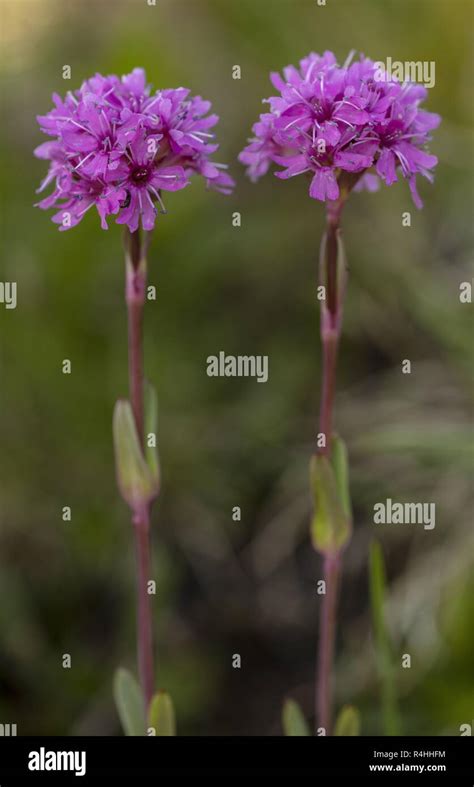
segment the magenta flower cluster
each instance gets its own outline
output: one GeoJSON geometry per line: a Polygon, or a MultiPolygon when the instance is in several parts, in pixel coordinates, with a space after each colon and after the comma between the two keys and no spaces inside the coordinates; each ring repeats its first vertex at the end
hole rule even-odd
{"type": "Polygon", "coordinates": [[[64,230],[78,224],[89,209],[95,205],[100,216],[102,229],[107,229],[107,216],[116,215],[116,223],[127,225],[132,233],[141,225],[145,231],[153,228],[158,211],[165,212],[162,191],[177,191],[188,185],[193,174],[202,175],[210,187],[228,195],[235,184],[227,173],[225,165],[213,163],[209,158],[217,149],[211,130],[219,120],[218,115],[208,113],[212,104],[184,88],[158,90],[152,94],[143,69],[137,68],[124,77],[96,75],[85,81],[79,90],[68,93],[63,101],[56,93],[53,97],[55,107],[47,115],[37,117],[41,130],[52,138],[35,149],[35,156],[51,161],[49,171],[38,191],[43,191],[49,184],[54,183],[54,191],[37,205],[44,209],[55,207],[58,211],[52,218],[64,230]]]}
{"type": "Polygon", "coordinates": [[[340,68],[333,53],[327,50],[322,56],[312,53],[300,61],[300,67],[288,66],[281,77],[278,73],[271,73],[271,81],[280,95],[267,99],[271,111],[263,114],[253,128],[254,136],[239,157],[253,181],[264,175],[273,163],[285,168],[274,174],[283,179],[302,174],[310,176],[309,196],[319,200],[338,200],[342,182],[349,183],[357,189],[377,190],[381,180],[390,185],[397,181],[399,172],[407,179],[416,207],[422,207],[416,184],[416,176],[420,174],[432,181],[432,171],[438,159],[424,150],[430,133],[440,122],[440,116],[419,108],[428,93],[422,85],[389,79],[379,64],[363,56],[351,64],[352,52],[344,65],[340,68]]]}

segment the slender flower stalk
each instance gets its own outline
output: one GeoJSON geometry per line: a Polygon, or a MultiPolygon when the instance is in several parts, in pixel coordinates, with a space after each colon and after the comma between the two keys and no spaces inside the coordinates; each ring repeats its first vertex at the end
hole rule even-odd
{"type": "Polygon", "coordinates": [[[323,557],[323,574],[326,585],[326,592],[323,597],[319,625],[319,636],[316,687],[316,729],[323,728],[329,735],[332,727],[332,681],[337,609],[337,601],[339,581],[341,566],[341,555],[337,554],[323,557]]]}
{"type": "Polygon", "coordinates": [[[127,734],[144,734],[146,722],[151,721],[160,734],[174,734],[174,719],[170,697],[155,692],[152,612],[149,582],[151,578],[150,529],[151,507],[160,490],[160,474],[156,441],[156,398],[153,388],[144,377],[143,350],[143,317],[146,295],[148,242],[158,216],[166,212],[161,192],[180,190],[189,185],[192,175],[202,175],[209,187],[227,195],[235,185],[224,165],[211,162],[210,157],[218,148],[210,131],[220,118],[209,112],[211,104],[183,87],[152,92],[143,69],[137,68],[124,77],[95,75],[65,97],[53,96],[55,108],[37,119],[42,131],[52,138],[35,149],[36,157],[50,161],[49,171],[38,191],[53,183],[53,192],[37,204],[42,209],[57,208],[53,220],[63,232],[80,223],[90,208],[96,207],[104,230],[108,229],[107,220],[114,215],[116,223],[125,225],[125,296],[128,320],[129,400],[118,400],[114,412],[113,425],[117,478],[120,493],[130,508],[135,538],[137,573],[137,652],[141,692],[131,674],[119,669],[115,685],[117,705],[127,734]],[[138,704],[144,713],[135,713],[138,704]]]}
{"type": "MultiPolygon", "coordinates": [[[[137,433],[141,449],[145,447],[144,422],[143,320],[143,313],[145,302],[147,274],[147,263],[144,249],[141,244],[140,229],[135,230],[132,234],[126,227],[125,234],[126,262],[126,278],[125,294],[128,318],[128,351],[130,400],[137,433]]],[[[135,505],[132,514],[135,538],[137,569],[137,657],[141,685],[146,707],[150,706],[154,691],[154,664],[151,598],[148,592],[148,583],[151,577],[150,534],[150,519],[152,502],[135,505]]]]}
{"type": "Polygon", "coordinates": [[[362,55],[356,60],[352,51],[342,67],[332,52],[327,51],[322,55],[312,52],[296,66],[290,65],[283,69],[283,75],[272,73],[271,80],[278,94],[266,99],[269,109],[253,127],[254,135],[239,157],[251,179],[256,182],[274,164],[284,167],[275,173],[281,180],[303,175],[309,180],[309,196],[326,204],[326,227],[320,250],[320,285],[324,294],[321,307],[322,380],[318,443],[310,463],[310,481],[314,507],[311,529],[313,546],[322,555],[325,586],[320,613],[315,700],[316,728],[324,728],[325,734],[331,734],[332,722],[334,657],[338,592],[343,552],[350,540],[352,525],[346,450],[342,441],[333,431],[337,357],[340,339],[347,272],[340,223],[342,211],[350,192],[363,190],[376,191],[383,180],[388,186],[396,182],[400,173],[407,181],[416,207],[422,207],[416,181],[419,174],[432,182],[437,159],[426,150],[431,131],[441,122],[439,115],[422,110],[420,105],[427,96],[426,88],[413,83],[401,83],[387,76],[377,63],[362,55]]]}
{"type": "Polygon", "coordinates": [[[151,597],[148,592],[148,583],[151,577],[150,522],[150,510],[145,506],[134,513],[133,520],[135,535],[137,570],[137,658],[141,685],[146,707],[149,708],[154,692],[155,681],[154,674],[153,631],[152,620],[151,597]]]}
{"type": "Polygon", "coordinates": [[[142,345],[143,323],[143,311],[145,303],[147,272],[147,262],[145,257],[142,253],[139,229],[132,233],[126,230],[125,245],[129,249],[126,255],[125,288],[125,297],[127,306],[128,322],[129,383],[131,403],[137,430],[142,447],[144,443],[143,424],[143,349],[142,345]]]}
{"type": "MultiPolygon", "coordinates": [[[[321,454],[330,457],[334,418],[333,412],[336,378],[337,356],[341,330],[346,271],[337,269],[341,264],[338,252],[341,237],[340,220],[344,202],[341,198],[337,203],[327,203],[327,224],[322,243],[320,265],[320,285],[326,288],[326,303],[321,307],[320,332],[322,355],[322,365],[319,432],[325,438],[320,450],[321,454]],[[343,286],[338,287],[338,279],[345,282],[343,286]]],[[[319,631],[315,707],[315,718],[316,728],[323,728],[329,735],[332,724],[332,681],[337,612],[337,603],[342,557],[342,549],[333,554],[325,554],[323,558],[323,573],[326,591],[323,596],[319,622],[319,631]]]]}

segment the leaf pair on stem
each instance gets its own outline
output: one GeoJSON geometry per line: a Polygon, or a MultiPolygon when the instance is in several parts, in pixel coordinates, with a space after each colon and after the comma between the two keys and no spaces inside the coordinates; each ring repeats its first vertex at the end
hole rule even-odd
{"type": "Polygon", "coordinates": [[[131,404],[128,400],[118,400],[115,407],[113,419],[113,429],[117,478],[119,488],[123,498],[134,512],[150,504],[158,495],[160,483],[160,473],[158,455],[156,444],[157,414],[157,400],[156,393],[152,385],[147,380],[144,390],[144,417],[145,445],[143,450],[138,435],[131,404]],[[150,447],[148,438],[152,436],[156,437],[150,447]]]}
{"type": "Polygon", "coordinates": [[[311,524],[311,534],[313,546],[319,553],[332,555],[339,552],[349,542],[352,531],[352,524],[347,451],[345,444],[340,437],[334,435],[331,444],[331,457],[321,454],[316,454],[312,456],[310,464],[310,481],[314,505],[314,512],[311,524]]]}
{"type": "Polygon", "coordinates": [[[114,682],[114,693],[117,709],[126,736],[143,736],[147,735],[162,736],[176,736],[176,727],[174,707],[170,695],[163,691],[158,691],[152,699],[147,719],[145,714],[143,696],[139,685],[134,677],[128,670],[121,668],[116,671],[114,682]]]}
{"type": "MultiPolygon", "coordinates": [[[[311,735],[310,730],[302,711],[299,705],[293,699],[287,699],[284,704],[282,717],[283,729],[286,736],[297,736],[302,737],[311,735]]],[[[360,720],[359,713],[355,707],[347,705],[342,708],[336,721],[334,732],[334,736],[360,736],[360,720]]]]}

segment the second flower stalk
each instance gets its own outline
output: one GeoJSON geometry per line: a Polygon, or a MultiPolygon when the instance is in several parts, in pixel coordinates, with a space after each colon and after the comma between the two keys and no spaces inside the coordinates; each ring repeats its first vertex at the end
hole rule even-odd
{"type": "Polygon", "coordinates": [[[333,411],[338,347],[340,338],[347,273],[347,264],[340,226],[340,217],[347,194],[343,191],[340,199],[327,204],[327,226],[321,242],[319,270],[319,284],[324,297],[321,301],[320,332],[322,355],[322,379],[319,422],[318,451],[311,457],[310,470],[310,481],[314,507],[311,531],[313,546],[323,556],[323,571],[325,587],[320,614],[315,701],[316,728],[330,734],[332,723],[332,696],[333,668],[339,583],[343,550],[350,540],[352,527],[346,448],[341,439],[333,433],[333,411]]]}

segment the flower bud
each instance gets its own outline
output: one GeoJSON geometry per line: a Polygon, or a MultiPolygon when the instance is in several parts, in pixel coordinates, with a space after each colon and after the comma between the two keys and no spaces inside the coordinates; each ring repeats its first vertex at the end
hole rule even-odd
{"type": "Polygon", "coordinates": [[[158,691],[153,697],[150,705],[149,718],[149,723],[154,732],[154,735],[168,737],[176,735],[176,723],[174,706],[170,695],[164,691],[158,691]]]}

